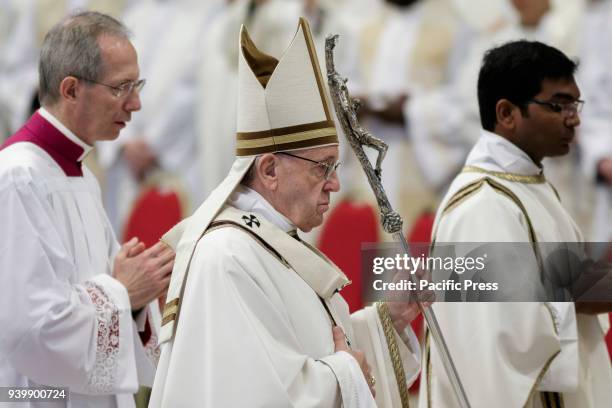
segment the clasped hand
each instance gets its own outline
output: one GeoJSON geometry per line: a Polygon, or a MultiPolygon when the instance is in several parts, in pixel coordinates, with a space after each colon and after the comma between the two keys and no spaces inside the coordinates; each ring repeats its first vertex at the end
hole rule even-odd
{"type": "Polygon", "coordinates": [[[114,264],[113,276],[127,288],[132,310],[138,310],[167,292],[175,257],[174,251],[164,243],[159,242],[148,249],[137,238],[133,238],[122,246],[115,259],[114,264]]]}

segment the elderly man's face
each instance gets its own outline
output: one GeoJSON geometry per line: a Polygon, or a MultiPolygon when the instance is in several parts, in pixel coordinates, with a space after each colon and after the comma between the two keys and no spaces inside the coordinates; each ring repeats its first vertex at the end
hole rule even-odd
{"type": "MultiPolygon", "coordinates": [[[[340,188],[340,182],[335,171],[330,175],[329,179],[325,181],[323,168],[314,163],[297,158],[283,155],[277,156],[282,159],[279,168],[278,202],[282,208],[276,208],[287,217],[302,231],[307,232],[323,223],[323,214],[329,209],[331,192],[337,192],[340,188]]],[[[289,153],[312,160],[332,164],[337,163],[339,152],[337,146],[324,147],[294,151],[289,153]]]]}
{"type": "MultiPolygon", "coordinates": [[[[113,93],[113,89],[103,85],[92,83],[84,83],[83,91],[79,96],[76,107],[78,123],[75,133],[89,144],[103,140],[113,140],[117,138],[121,129],[125,127],[127,122],[131,119],[132,112],[140,110],[141,106],[138,92],[134,90],[126,95],[118,97],[113,93]]],[[[103,65],[103,76],[95,81],[115,87],[130,81],[136,81],[139,77],[139,70],[136,51],[128,39],[103,34],[98,40],[102,55],[103,65]]]]}

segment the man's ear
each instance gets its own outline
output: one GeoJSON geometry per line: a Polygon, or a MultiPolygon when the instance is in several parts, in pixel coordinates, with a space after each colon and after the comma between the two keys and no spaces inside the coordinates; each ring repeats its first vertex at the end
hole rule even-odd
{"type": "Polygon", "coordinates": [[[496,107],[496,121],[498,126],[507,131],[514,131],[517,125],[517,121],[521,115],[520,108],[508,100],[506,99],[502,99],[497,102],[496,107]]]}
{"type": "Polygon", "coordinates": [[[265,188],[273,191],[277,189],[278,183],[278,170],[279,160],[277,156],[271,153],[266,153],[258,158],[255,164],[256,168],[257,176],[265,188]]]}
{"type": "Polygon", "coordinates": [[[75,103],[79,89],[79,80],[72,76],[66,76],[60,83],[59,90],[60,98],[66,102],[71,103],[75,103]]]}

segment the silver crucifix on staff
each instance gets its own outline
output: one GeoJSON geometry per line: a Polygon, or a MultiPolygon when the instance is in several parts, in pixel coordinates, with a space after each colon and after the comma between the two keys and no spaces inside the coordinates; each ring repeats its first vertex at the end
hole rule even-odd
{"type": "MultiPolygon", "coordinates": [[[[392,209],[381,182],[381,165],[387,150],[387,144],[374,136],[359,124],[356,113],[360,105],[358,100],[352,99],[346,86],[347,79],[340,76],[335,69],[333,53],[339,35],[328,35],[325,46],[328,82],[333,102],[338,119],[345,135],[360,163],[374,192],[380,210],[383,229],[388,233],[393,235],[394,239],[399,243],[406,254],[410,255],[408,244],[402,232],[402,217],[392,209]],[[374,148],[379,152],[374,168],[366,155],[363,146],[374,148]]],[[[430,333],[440,353],[442,361],[460,406],[464,408],[470,407],[465,391],[460,380],[434,312],[431,308],[424,308],[419,299],[415,299],[419,309],[423,314],[430,333]]],[[[411,274],[409,278],[417,285],[417,276],[411,274]]]]}

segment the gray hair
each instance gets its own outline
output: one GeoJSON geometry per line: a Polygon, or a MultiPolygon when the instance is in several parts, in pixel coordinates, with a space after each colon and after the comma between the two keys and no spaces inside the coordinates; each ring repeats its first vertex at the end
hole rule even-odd
{"type": "Polygon", "coordinates": [[[41,51],[39,65],[39,98],[42,106],[53,104],[59,100],[59,87],[62,80],[68,76],[73,76],[90,79],[95,81],[100,79],[104,70],[101,52],[98,42],[99,36],[108,35],[127,39],[132,35],[122,23],[110,16],[95,11],[85,11],[67,16],[58,23],[46,34],[41,51]]]}

